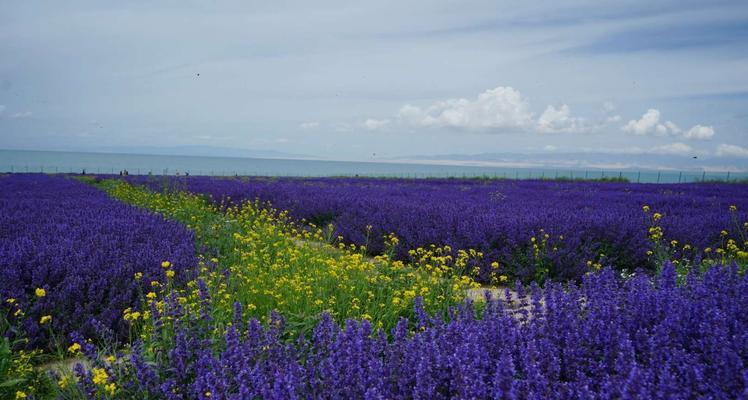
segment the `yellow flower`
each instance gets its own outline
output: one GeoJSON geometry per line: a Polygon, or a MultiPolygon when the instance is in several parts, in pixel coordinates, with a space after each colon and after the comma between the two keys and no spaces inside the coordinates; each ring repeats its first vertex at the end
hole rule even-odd
{"type": "Polygon", "coordinates": [[[50,315],[44,315],[46,316],[42,316],[40,320],[40,324],[42,324],[42,325],[52,321],[52,316],[50,315]]]}
{"type": "Polygon", "coordinates": [[[648,205],[644,205],[642,208],[642,210],[646,213],[648,213],[650,211],[650,207],[648,205]]]}
{"type": "Polygon", "coordinates": [[[67,387],[69,385],[70,381],[71,380],[69,376],[64,376],[60,379],[59,379],[57,383],[59,387],[63,389],[67,387]]]}
{"type": "Polygon", "coordinates": [[[134,274],[134,278],[136,281],[140,281],[142,278],[143,274],[142,272],[138,272],[134,274]]]}
{"type": "Polygon", "coordinates": [[[729,209],[731,212],[735,212],[737,211],[737,207],[735,205],[731,205],[730,204],[729,209]]]}
{"type": "Polygon", "coordinates": [[[149,292],[146,294],[146,298],[151,299],[151,300],[156,298],[156,296],[155,292],[149,292]]]}
{"type": "Polygon", "coordinates": [[[720,233],[721,236],[727,236],[728,234],[729,233],[725,230],[722,230],[720,233]]]}
{"type": "Polygon", "coordinates": [[[14,304],[16,301],[17,300],[13,298],[9,298],[5,301],[9,304],[14,304]]]}
{"type": "Polygon", "coordinates": [[[73,343],[72,345],[68,347],[68,352],[75,354],[81,350],[81,348],[80,344],[76,343],[73,343]]]}
{"type": "Polygon", "coordinates": [[[205,397],[211,397],[212,395],[213,394],[209,391],[207,391],[204,393],[205,397]]]}
{"type": "Polygon", "coordinates": [[[497,262],[492,262],[491,265],[492,268],[495,269],[499,268],[499,263],[497,262]]]}
{"type": "Polygon", "coordinates": [[[94,384],[99,385],[106,383],[109,376],[108,375],[105,369],[101,368],[94,368],[92,371],[92,380],[94,384]]]}
{"type": "Polygon", "coordinates": [[[105,358],[107,362],[112,363],[114,363],[116,361],[116,357],[114,355],[110,355],[105,358]]]}
{"type": "Polygon", "coordinates": [[[115,383],[111,383],[106,385],[105,386],[105,390],[109,395],[113,395],[115,393],[116,389],[116,385],[115,383]]]}
{"type": "Polygon", "coordinates": [[[15,397],[16,400],[25,399],[27,398],[27,396],[25,392],[21,391],[17,391],[15,397]]]}
{"type": "Polygon", "coordinates": [[[35,292],[36,297],[37,297],[41,298],[46,296],[46,292],[45,289],[41,288],[37,288],[36,287],[35,292]]]}
{"type": "Polygon", "coordinates": [[[654,221],[658,221],[662,218],[662,214],[658,213],[654,213],[653,215],[653,219],[654,221]]]}
{"type": "Polygon", "coordinates": [[[172,264],[168,261],[164,261],[161,263],[161,267],[167,269],[165,268],[169,268],[171,265],[172,264]]]}
{"type": "Polygon", "coordinates": [[[175,276],[175,271],[171,270],[167,270],[166,273],[167,278],[171,279],[172,278],[175,276]]]}
{"type": "Polygon", "coordinates": [[[502,282],[506,282],[508,279],[509,278],[505,275],[501,275],[500,274],[499,279],[502,282]]]}

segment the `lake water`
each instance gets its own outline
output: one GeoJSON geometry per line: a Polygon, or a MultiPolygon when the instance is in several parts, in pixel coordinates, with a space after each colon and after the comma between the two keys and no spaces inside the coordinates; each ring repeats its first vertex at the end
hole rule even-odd
{"type": "Polygon", "coordinates": [[[330,176],[364,176],[420,178],[433,177],[467,177],[486,176],[513,179],[571,177],[575,178],[626,177],[632,182],[667,183],[699,181],[703,179],[747,179],[748,174],[706,173],[692,171],[688,172],[658,171],[579,170],[508,168],[376,162],[361,162],[279,159],[156,155],[70,152],[0,150],[0,172],[80,173],[85,169],[86,173],[116,174],[125,169],[131,174],[171,175],[188,172],[192,175],[232,176],[236,175],[255,176],[296,176],[307,177],[330,176]]]}

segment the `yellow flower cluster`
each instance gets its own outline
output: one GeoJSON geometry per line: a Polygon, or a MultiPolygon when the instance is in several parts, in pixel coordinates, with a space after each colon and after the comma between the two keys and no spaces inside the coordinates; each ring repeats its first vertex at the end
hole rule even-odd
{"type": "MultiPolygon", "coordinates": [[[[264,319],[274,310],[291,320],[288,325],[301,330],[313,327],[320,312],[327,312],[340,322],[348,318],[366,318],[377,327],[393,328],[400,317],[412,315],[413,298],[421,296],[428,311],[442,310],[463,300],[467,289],[478,286],[470,277],[462,276],[471,259],[480,259],[483,255],[475,250],[461,251],[454,256],[449,246],[415,250],[411,255],[413,264],[392,260],[390,254],[369,258],[364,246],[347,245],[330,239],[332,228],[319,229],[311,225],[297,225],[290,221],[286,212],[276,212],[265,203],[249,202],[240,206],[214,205],[202,197],[180,192],[154,193],[141,188],[119,183],[111,192],[115,197],[163,213],[166,217],[189,223],[199,239],[222,249],[220,259],[201,257],[198,279],[207,283],[211,297],[211,315],[219,326],[228,326],[231,322],[234,302],[243,304],[244,317],[264,319]]],[[[176,290],[167,285],[156,285],[144,296],[148,302],[154,302],[159,311],[167,306],[156,298],[166,298],[166,290],[173,290],[184,312],[198,314],[203,304],[196,280],[188,283],[186,289],[176,290]]],[[[127,321],[144,320],[143,336],[149,333],[146,311],[141,316],[129,308],[124,314],[127,321]]],[[[393,233],[385,237],[386,244],[394,248],[400,241],[393,233]]],[[[171,266],[166,260],[161,266],[168,272],[171,266]]]]}
{"type": "Polygon", "coordinates": [[[107,381],[109,377],[105,369],[101,368],[93,368],[91,372],[92,372],[92,379],[93,383],[97,385],[101,385],[107,383],[107,381]]]}

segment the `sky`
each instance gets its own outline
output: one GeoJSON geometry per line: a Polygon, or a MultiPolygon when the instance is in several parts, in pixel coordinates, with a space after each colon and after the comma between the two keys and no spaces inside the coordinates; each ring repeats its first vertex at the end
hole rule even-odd
{"type": "Polygon", "coordinates": [[[272,1],[208,1],[116,2],[82,1],[18,2],[0,0],[0,149],[80,150],[188,147],[263,150],[341,160],[445,159],[484,154],[558,154],[628,156],[701,158],[731,168],[748,167],[748,1],[565,1],[561,2],[455,1],[272,1]]]}

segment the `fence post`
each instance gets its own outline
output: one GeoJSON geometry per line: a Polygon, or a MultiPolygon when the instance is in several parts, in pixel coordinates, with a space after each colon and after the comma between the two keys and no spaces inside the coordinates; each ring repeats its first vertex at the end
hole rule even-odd
{"type": "Polygon", "coordinates": [[[679,171],[679,176],[678,183],[681,183],[682,177],[682,171],[679,171]]]}
{"type": "Polygon", "coordinates": [[[658,171],[657,180],[658,185],[660,182],[660,177],[661,173],[662,172],[658,171]]]}
{"type": "Polygon", "coordinates": [[[638,171],[637,178],[637,183],[641,183],[640,182],[641,171],[638,171]]]}
{"type": "Polygon", "coordinates": [[[730,171],[727,171],[727,182],[731,181],[730,180],[730,171]]]}
{"type": "Polygon", "coordinates": [[[619,180],[622,180],[622,171],[619,171],[619,180]]]}

